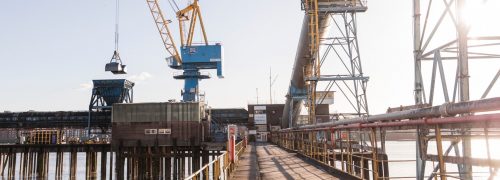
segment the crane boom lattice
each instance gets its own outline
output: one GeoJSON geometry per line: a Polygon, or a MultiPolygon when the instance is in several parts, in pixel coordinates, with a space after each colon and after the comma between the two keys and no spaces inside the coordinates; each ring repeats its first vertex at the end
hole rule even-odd
{"type": "Polygon", "coordinates": [[[173,41],[173,38],[169,28],[168,25],[171,21],[166,19],[161,10],[159,6],[158,0],[146,0],[152,16],[154,20],[156,26],[158,30],[162,40],[164,46],[167,51],[171,56],[171,59],[175,60],[178,64],[182,63],[181,57],[180,59],[179,53],[175,44],[173,41]]]}

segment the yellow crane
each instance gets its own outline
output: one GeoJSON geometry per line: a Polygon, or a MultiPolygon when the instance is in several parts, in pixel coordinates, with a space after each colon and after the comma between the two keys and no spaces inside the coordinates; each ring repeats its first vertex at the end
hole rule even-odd
{"type": "Polygon", "coordinates": [[[203,38],[206,45],[208,45],[208,42],[206,32],[204,26],[200,8],[198,2],[198,0],[195,0],[192,4],[181,10],[177,12],[177,18],[179,22],[180,34],[181,42],[182,47],[187,46],[191,46],[197,19],[199,19],[200,27],[203,34],[203,38]],[[190,26],[189,27],[188,33],[186,41],[185,42],[184,37],[183,24],[185,22],[189,22],[190,26]],[[190,14],[191,18],[188,18],[190,14]]]}
{"type": "Polygon", "coordinates": [[[200,80],[210,78],[210,76],[205,74],[201,74],[199,70],[204,69],[215,69],[219,78],[223,77],[222,74],[222,64],[223,50],[220,43],[209,45],[198,0],[195,0],[186,7],[175,12],[179,27],[181,44],[180,54],[175,43],[171,32],[168,25],[173,22],[167,19],[166,19],[160,7],[158,0],[146,0],[155,24],[160,35],[164,46],[166,50],[171,56],[167,58],[170,67],[174,69],[183,70],[183,74],[174,76],[175,79],[181,79],[185,80],[184,86],[184,90],[182,91],[183,101],[198,101],[198,93],[199,95],[198,85],[200,80]],[[203,35],[203,44],[193,45],[194,30],[195,31],[197,22],[198,22],[203,35]],[[185,31],[184,25],[189,24],[189,28],[185,31]]]}
{"type": "Polygon", "coordinates": [[[159,32],[163,43],[165,48],[170,55],[180,64],[182,61],[179,54],[176,46],[173,40],[172,34],[168,26],[171,22],[171,20],[167,20],[163,14],[162,10],[160,8],[158,0],[146,0],[150,10],[152,16],[159,32]]]}

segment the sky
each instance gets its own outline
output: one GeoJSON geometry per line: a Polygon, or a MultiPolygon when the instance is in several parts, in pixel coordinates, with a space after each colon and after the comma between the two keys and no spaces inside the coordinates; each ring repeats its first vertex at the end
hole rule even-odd
{"type": "MultiPolygon", "coordinates": [[[[0,79],[3,84],[0,89],[0,110],[19,111],[35,110],[39,111],[86,110],[89,104],[93,79],[127,78],[137,83],[134,88],[134,102],[162,102],[172,99],[179,99],[183,82],[171,78],[176,71],[169,68],[164,60],[167,56],[145,1],[139,0],[120,0],[120,28],[119,51],[123,62],[127,65],[129,74],[117,76],[104,71],[104,65],[111,59],[114,49],[115,0],[75,0],[71,1],[57,0],[47,1],[21,0],[19,1],[4,1],[0,7],[0,79]]],[[[300,1],[280,0],[257,0],[249,1],[227,0],[204,0],[200,2],[209,42],[221,42],[224,46],[224,78],[204,80],[200,82],[200,90],[206,93],[208,104],[215,108],[246,107],[248,103],[254,103],[258,94],[260,102],[266,102],[269,96],[269,69],[272,68],[273,76],[277,76],[272,92],[277,102],[284,102],[284,97],[287,91],[304,13],[300,8],[300,1]]],[[[413,105],[412,13],[412,5],[410,0],[380,0],[370,2],[368,11],[358,15],[358,36],[364,72],[370,77],[367,96],[371,113],[384,113],[388,106],[413,105]]],[[[164,3],[162,7],[166,14],[173,20],[173,11],[164,3]]],[[[176,30],[176,24],[172,24],[171,29],[176,30]]]]}

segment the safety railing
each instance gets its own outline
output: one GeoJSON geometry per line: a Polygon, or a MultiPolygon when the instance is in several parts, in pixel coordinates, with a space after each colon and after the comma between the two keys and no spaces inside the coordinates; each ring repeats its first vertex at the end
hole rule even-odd
{"type": "MultiPolygon", "coordinates": [[[[386,154],[381,149],[377,147],[380,142],[370,139],[369,135],[377,136],[377,134],[366,134],[366,132],[352,130],[323,130],[319,131],[310,130],[306,131],[274,132],[272,139],[273,143],[287,149],[292,150],[323,165],[345,173],[359,179],[389,179],[389,163],[393,165],[398,163],[413,162],[416,160],[407,160],[401,159],[393,160],[389,160],[386,154]],[[366,140],[370,142],[367,144],[362,144],[366,140]]],[[[391,178],[406,178],[402,176],[392,176],[391,178]]]]}
{"type": "MultiPolygon", "coordinates": [[[[272,142],[282,147],[296,152],[330,169],[358,179],[413,179],[419,177],[444,179],[463,176],[462,166],[473,166],[472,177],[479,178],[493,178],[497,176],[496,172],[500,167],[499,153],[494,151],[492,144],[500,143],[500,113],[491,110],[497,110],[500,104],[496,101],[482,109],[478,106],[474,106],[475,110],[470,111],[486,113],[477,115],[448,117],[428,117],[418,114],[409,118],[405,116],[407,112],[420,111],[424,112],[429,109],[437,109],[434,107],[425,109],[410,110],[366,117],[359,121],[355,118],[334,122],[276,131],[271,133],[272,142]],[[467,141],[472,144],[468,147],[472,153],[467,158],[458,154],[464,150],[463,144],[467,141]],[[431,172],[424,170],[426,165],[431,172]],[[379,118],[374,121],[370,118],[379,118]],[[419,169],[421,165],[423,170],[419,169]]],[[[467,103],[450,105],[456,107],[467,103]]]]}
{"type": "Polygon", "coordinates": [[[235,145],[235,160],[233,163],[230,159],[229,154],[227,151],[217,157],[194,173],[188,176],[185,180],[197,180],[201,179],[206,180],[212,180],[227,179],[232,172],[235,168],[237,161],[246,149],[246,141],[244,140],[235,145]]]}

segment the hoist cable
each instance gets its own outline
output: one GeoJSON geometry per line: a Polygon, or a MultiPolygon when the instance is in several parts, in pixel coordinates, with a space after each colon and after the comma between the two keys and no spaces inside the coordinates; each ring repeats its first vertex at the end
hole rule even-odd
{"type": "Polygon", "coordinates": [[[173,10],[175,5],[175,9],[177,10],[174,10],[174,13],[180,10],[178,6],[178,5],[175,0],[170,0],[168,1],[172,8],[173,10]],[[173,6],[172,4],[173,2],[173,6]]]}
{"type": "MultiPolygon", "coordinates": [[[[178,7],[177,10],[174,8],[174,6],[170,0],[168,0],[168,2],[171,8],[174,13],[174,14],[178,11],[178,7]]],[[[174,1],[174,3],[175,3],[175,2],[174,1]]]]}
{"type": "Polygon", "coordinates": [[[115,51],[118,51],[119,37],[119,0],[116,0],[115,9],[116,7],[115,18],[115,51]]]}

